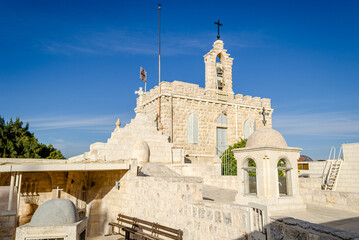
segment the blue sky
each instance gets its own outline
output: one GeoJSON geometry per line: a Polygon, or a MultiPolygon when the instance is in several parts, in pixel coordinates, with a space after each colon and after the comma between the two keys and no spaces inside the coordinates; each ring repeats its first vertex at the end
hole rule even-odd
{"type": "MultiPolygon", "coordinates": [[[[359,1],[208,1],[162,1],[162,79],[166,81],[177,80],[196,83],[204,88],[204,68],[203,55],[207,53],[216,39],[217,31],[214,21],[219,18],[224,25],[221,30],[221,38],[234,60],[233,73],[234,93],[271,98],[274,110],[273,127],[282,133],[290,146],[304,148],[302,153],[317,159],[327,159],[331,145],[338,147],[343,143],[359,142],[359,24],[359,1]]],[[[135,97],[134,91],[143,85],[139,78],[139,67],[143,66],[148,72],[148,88],[154,87],[158,81],[158,1],[39,1],[0,1],[0,115],[6,119],[18,117],[30,123],[30,128],[41,142],[54,145],[68,157],[88,151],[90,143],[107,141],[118,117],[124,125],[134,117],[135,97]]]]}

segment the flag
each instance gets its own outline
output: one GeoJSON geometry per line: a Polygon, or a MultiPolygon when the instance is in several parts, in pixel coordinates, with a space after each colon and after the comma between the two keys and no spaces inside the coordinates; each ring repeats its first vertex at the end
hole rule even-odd
{"type": "Polygon", "coordinates": [[[147,79],[147,73],[141,66],[140,69],[140,79],[144,82],[146,83],[147,79]]]}

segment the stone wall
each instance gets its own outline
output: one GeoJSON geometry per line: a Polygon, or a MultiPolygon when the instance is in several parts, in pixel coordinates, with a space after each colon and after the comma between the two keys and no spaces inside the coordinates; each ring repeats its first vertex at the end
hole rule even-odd
{"type": "MultiPolygon", "coordinates": [[[[211,161],[216,153],[217,135],[216,128],[219,127],[227,128],[227,144],[230,145],[236,142],[236,139],[244,138],[244,122],[249,119],[252,132],[254,129],[254,124],[256,124],[256,129],[263,128],[262,117],[259,113],[263,106],[270,109],[270,100],[266,99],[238,96],[234,99],[226,99],[226,101],[220,101],[210,98],[204,93],[204,89],[197,85],[178,81],[171,82],[161,82],[162,89],[161,106],[161,122],[163,126],[163,131],[165,135],[172,136],[173,130],[173,142],[175,147],[184,147],[184,154],[195,155],[188,157],[195,161],[211,161]],[[188,143],[187,127],[187,118],[191,113],[195,113],[198,119],[198,143],[188,143]],[[225,112],[228,124],[217,124],[217,118],[225,112]],[[172,113],[173,128],[171,125],[171,103],[172,105],[172,113]]],[[[157,87],[144,94],[137,99],[137,108],[143,107],[146,114],[154,121],[157,117],[159,105],[158,100],[158,87],[157,87]]],[[[267,123],[266,127],[271,127],[271,116],[272,110],[269,110],[270,114],[267,118],[267,123]]]]}
{"type": "Polygon", "coordinates": [[[358,175],[359,167],[359,143],[353,143],[351,144],[343,144],[343,158],[344,158],[338,180],[336,191],[345,192],[354,192],[359,193],[359,173],[358,175]]]}
{"type": "Polygon", "coordinates": [[[329,162],[332,162],[330,161],[310,161],[308,162],[298,162],[298,164],[308,164],[309,170],[299,170],[299,174],[302,175],[307,176],[311,178],[320,178],[322,177],[324,168],[329,166],[329,162]],[[327,164],[328,162],[328,166],[327,164]]]}
{"type": "MultiPolygon", "coordinates": [[[[184,230],[184,239],[204,240],[219,239],[236,239],[245,236],[249,217],[247,209],[238,205],[224,204],[217,204],[214,202],[206,202],[202,200],[202,181],[200,178],[178,177],[141,177],[131,176],[129,172],[120,180],[121,186],[119,190],[113,188],[104,198],[102,202],[103,206],[106,210],[109,217],[108,222],[115,220],[118,213],[122,213],[131,216],[154,222],[170,227],[184,230]]],[[[106,232],[111,231],[107,226],[106,232]]]]}
{"type": "Polygon", "coordinates": [[[324,207],[328,207],[345,210],[359,212],[359,193],[342,192],[326,190],[321,190],[321,178],[300,178],[299,180],[300,194],[306,204],[316,204],[324,207]]]}
{"type": "Polygon", "coordinates": [[[169,138],[160,131],[158,131],[155,122],[143,113],[138,113],[135,118],[131,120],[131,122],[122,128],[118,127],[112,132],[111,136],[106,143],[95,143],[90,145],[90,151],[76,157],[69,158],[69,162],[94,161],[106,161],[108,162],[122,160],[127,160],[138,157],[138,151],[143,151],[146,149],[136,149],[136,146],[143,142],[148,148],[149,162],[154,162],[171,163],[171,151],[172,145],[169,141],[169,138]]]}
{"type": "Polygon", "coordinates": [[[238,190],[238,189],[240,185],[238,176],[205,176],[203,179],[203,183],[208,185],[215,186],[221,188],[225,188],[234,190],[238,190]]]}
{"type": "Polygon", "coordinates": [[[347,239],[358,239],[359,235],[341,230],[336,229],[317,224],[315,224],[308,222],[288,217],[284,218],[276,218],[272,217],[271,220],[272,221],[269,226],[270,232],[269,230],[270,239],[287,239],[306,240],[311,239],[315,240],[320,239],[334,240],[347,239]]]}

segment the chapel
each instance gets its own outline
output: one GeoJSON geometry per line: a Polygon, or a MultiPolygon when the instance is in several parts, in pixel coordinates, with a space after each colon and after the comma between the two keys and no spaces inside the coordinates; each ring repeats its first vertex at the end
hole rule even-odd
{"type": "MultiPolygon", "coordinates": [[[[136,117],[123,127],[118,119],[107,142],[97,142],[90,145],[88,152],[64,160],[0,158],[0,238],[7,239],[44,239],[92,240],[103,239],[119,239],[122,230],[115,231],[113,226],[120,226],[121,216],[127,216],[127,232],[139,227],[139,222],[148,224],[136,233],[140,236],[147,234],[148,239],[166,239],[158,236],[159,227],[178,233],[177,239],[215,240],[224,239],[359,239],[357,227],[359,194],[338,192],[321,188],[321,182],[333,176],[326,171],[327,165],[320,165],[317,177],[299,178],[297,162],[302,148],[289,147],[283,136],[272,128],[272,109],[270,99],[242,95],[233,93],[232,65],[233,60],[224,48],[224,42],[217,38],[212,48],[204,57],[205,72],[204,89],[195,84],[177,81],[163,82],[147,92],[137,91],[136,117]],[[235,160],[235,172],[228,174],[223,172],[223,152],[231,145],[241,139],[248,139],[246,147],[231,150],[235,160]]],[[[349,164],[343,164],[344,170],[358,166],[359,149],[357,144],[344,147],[345,158],[349,164]]]]}
{"type": "Polygon", "coordinates": [[[168,136],[174,148],[181,148],[186,158],[195,163],[212,162],[215,157],[220,155],[231,145],[241,139],[246,139],[257,129],[266,127],[271,129],[273,108],[272,110],[270,99],[237,94],[233,93],[233,81],[241,82],[237,79],[232,79],[232,75],[233,59],[224,47],[223,41],[219,39],[214,42],[213,47],[208,53],[204,55],[205,75],[205,86],[203,89],[196,84],[178,81],[168,82],[165,81],[147,92],[140,91],[137,100],[137,106],[135,111],[144,113],[154,121],[161,123],[160,127],[164,134],[168,136]],[[263,110],[265,110],[265,123],[263,120],[263,110]]]}

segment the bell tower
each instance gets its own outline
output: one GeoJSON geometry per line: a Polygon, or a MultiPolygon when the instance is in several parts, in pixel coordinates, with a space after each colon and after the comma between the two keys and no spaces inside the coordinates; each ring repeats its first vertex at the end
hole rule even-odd
{"type": "Polygon", "coordinates": [[[205,92],[211,94],[216,94],[232,96],[234,95],[232,87],[232,72],[233,58],[229,58],[230,54],[228,54],[226,49],[223,48],[224,44],[223,41],[218,39],[214,42],[213,47],[204,57],[205,67],[205,92]]]}

